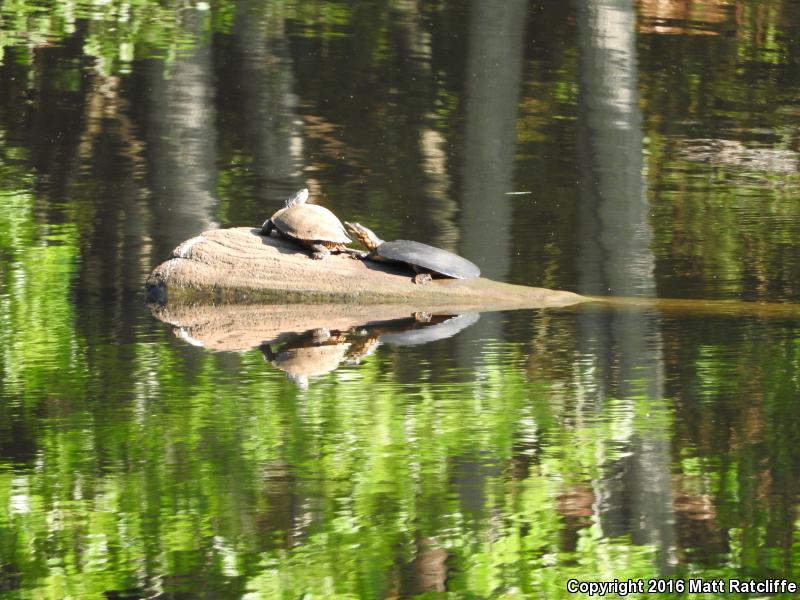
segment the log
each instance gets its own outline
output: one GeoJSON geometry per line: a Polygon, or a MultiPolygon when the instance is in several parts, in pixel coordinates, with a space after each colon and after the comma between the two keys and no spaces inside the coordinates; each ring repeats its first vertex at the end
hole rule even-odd
{"type": "Polygon", "coordinates": [[[393,305],[404,313],[423,311],[436,314],[531,308],[561,307],[583,302],[586,298],[571,292],[507,284],[483,278],[465,280],[437,279],[424,285],[413,284],[411,271],[403,266],[360,260],[348,254],[333,255],[323,260],[314,260],[298,245],[279,237],[263,237],[256,228],[233,228],[206,231],[178,246],[167,261],[156,267],[147,280],[146,285],[149,302],[162,305],[177,303],[237,303],[393,305]]]}
{"type": "Polygon", "coordinates": [[[309,253],[283,238],[261,236],[257,228],[233,228],[207,231],[179,245],[167,261],[156,267],[146,282],[147,296],[156,317],[172,325],[179,336],[214,349],[244,349],[275,338],[282,332],[301,332],[320,327],[343,330],[378,321],[406,318],[416,312],[442,315],[512,309],[566,307],[592,302],[596,310],[653,310],[661,313],[711,315],[750,316],[760,318],[800,318],[800,304],[751,302],[732,300],[689,300],[654,298],[598,297],[582,296],[571,292],[507,284],[483,278],[467,280],[438,279],[423,285],[413,284],[411,271],[399,266],[355,259],[348,255],[334,255],[321,261],[310,259],[309,253]]]}

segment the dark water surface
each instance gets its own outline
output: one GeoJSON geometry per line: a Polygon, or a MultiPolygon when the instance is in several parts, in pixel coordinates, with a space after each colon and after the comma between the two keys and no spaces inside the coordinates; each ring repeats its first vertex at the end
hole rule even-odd
{"type": "Polygon", "coordinates": [[[567,598],[567,580],[739,579],[800,581],[800,312],[789,305],[800,301],[800,4],[789,0],[630,1],[438,0],[172,2],[0,2],[0,598],[567,598]],[[318,203],[389,238],[414,238],[464,254],[494,279],[596,295],[747,301],[752,305],[600,306],[371,322],[324,337],[320,332],[233,338],[256,323],[273,327],[279,308],[205,308],[206,327],[172,327],[153,316],[141,290],[148,273],[180,242],[210,228],[261,224],[294,191],[307,185],[318,203]]]}

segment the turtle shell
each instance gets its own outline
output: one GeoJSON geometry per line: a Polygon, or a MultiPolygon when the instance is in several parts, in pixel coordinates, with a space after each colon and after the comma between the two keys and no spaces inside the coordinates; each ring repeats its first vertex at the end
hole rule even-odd
{"type": "Polygon", "coordinates": [[[480,276],[480,269],[472,262],[451,252],[422,243],[408,240],[395,240],[388,242],[384,242],[378,246],[374,252],[379,256],[390,261],[405,262],[412,266],[417,266],[427,271],[449,277],[461,279],[474,278],[480,276]]]}
{"type": "Polygon", "coordinates": [[[275,227],[281,232],[295,239],[313,241],[317,240],[321,241],[345,244],[351,242],[341,222],[330,210],[318,205],[301,203],[277,211],[271,219],[275,227]]]}

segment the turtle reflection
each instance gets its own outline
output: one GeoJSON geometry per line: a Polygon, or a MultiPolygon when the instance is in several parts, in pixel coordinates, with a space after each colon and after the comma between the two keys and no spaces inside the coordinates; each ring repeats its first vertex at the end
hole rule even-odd
{"type": "Polygon", "coordinates": [[[262,344],[260,348],[266,361],[275,367],[286,372],[288,378],[302,389],[307,389],[311,378],[320,377],[336,369],[342,364],[358,364],[365,357],[373,353],[379,345],[408,346],[420,345],[450,337],[479,320],[479,313],[456,315],[435,315],[419,312],[407,318],[368,323],[363,326],[345,331],[332,331],[322,328],[313,329],[300,334],[286,334],[272,342],[262,344]]]}
{"type": "Polygon", "coordinates": [[[346,341],[346,337],[340,334],[332,334],[328,330],[320,328],[291,337],[278,351],[274,351],[271,344],[265,343],[260,348],[264,356],[265,360],[277,368],[286,372],[288,378],[294,382],[302,389],[308,389],[309,378],[321,376],[330,372],[337,368],[344,359],[351,344],[346,341]]]}
{"type": "Polygon", "coordinates": [[[448,338],[477,322],[480,317],[479,313],[470,313],[458,315],[439,315],[433,316],[417,313],[413,324],[402,330],[387,330],[377,336],[381,343],[397,346],[409,346],[420,345],[448,338]]]}

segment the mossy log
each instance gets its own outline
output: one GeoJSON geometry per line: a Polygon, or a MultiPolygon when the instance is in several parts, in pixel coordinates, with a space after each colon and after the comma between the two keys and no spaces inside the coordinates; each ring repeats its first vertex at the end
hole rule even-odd
{"type": "Polygon", "coordinates": [[[414,311],[443,312],[449,313],[526,308],[562,307],[585,301],[584,297],[571,292],[507,284],[483,278],[465,280],[439,279],[420,285],[413,283],[411,270],[401,266],[356,259],[350,254],[333,255],[323,260],[312,260],[306,251],[290,241],[277,237],[264,237],[255,228],[232,228],[207,231],[179,245],[173,252],[171,258],[157,267],[147,280],[148,298],[154,303],[219,302],[235,303],[400,305],[414,311]]]}

